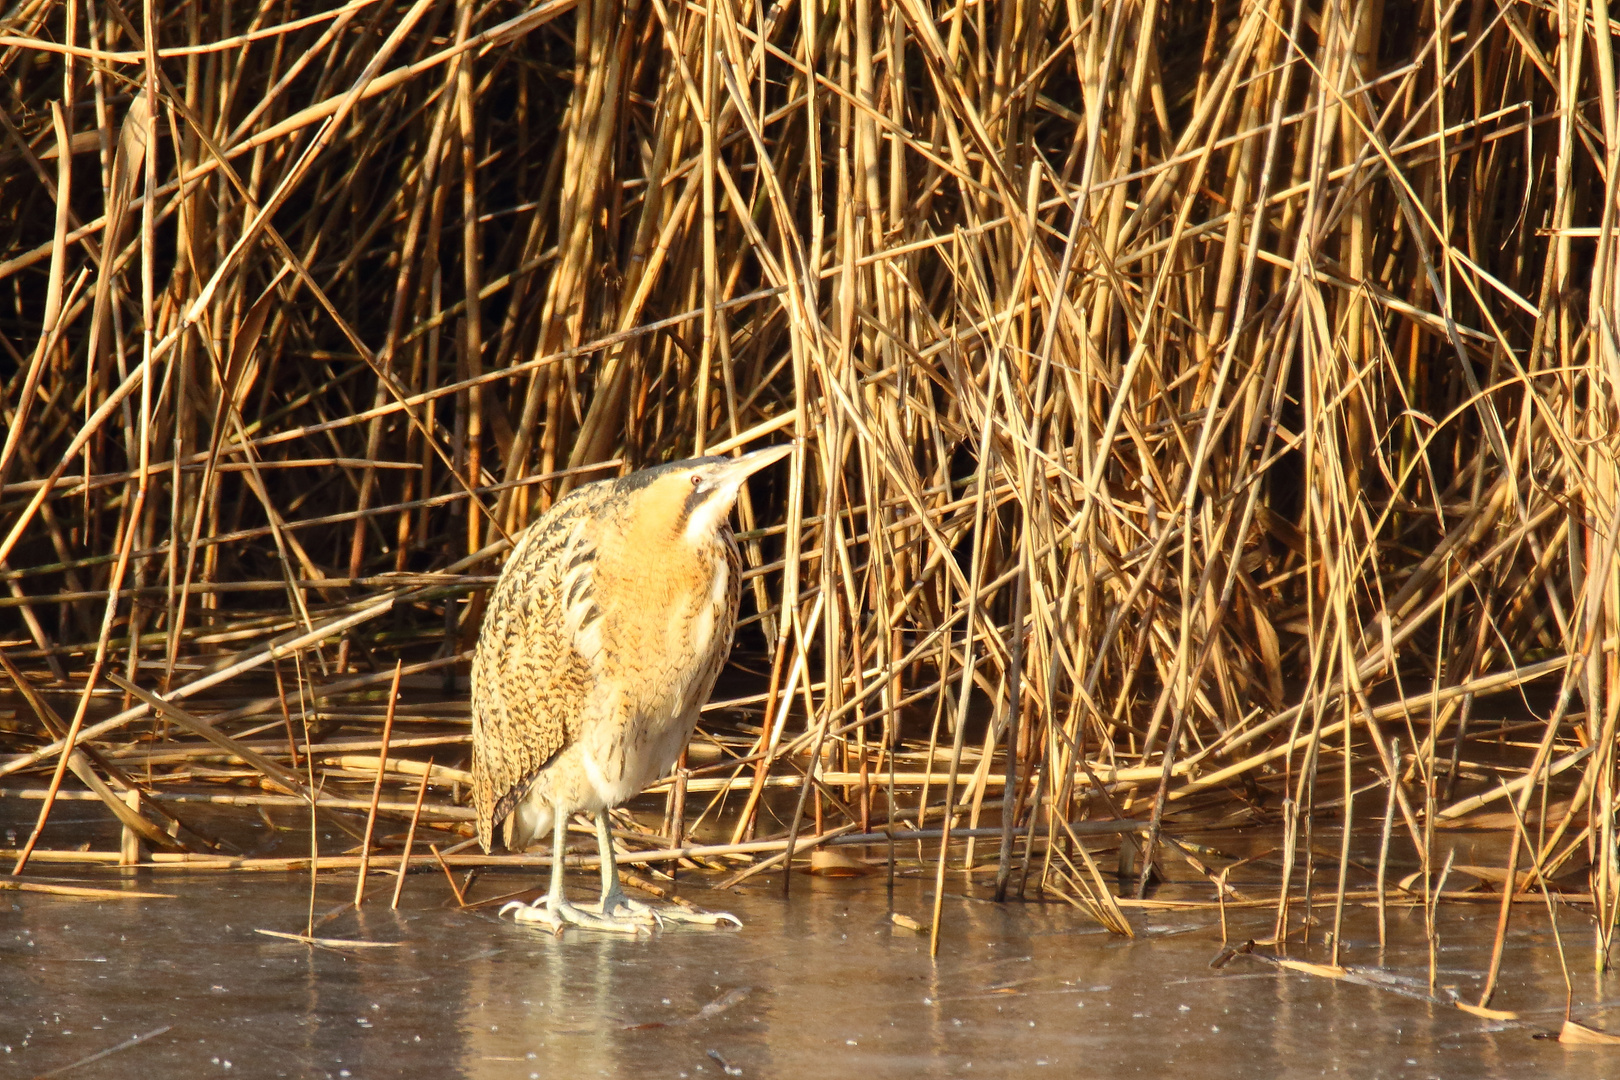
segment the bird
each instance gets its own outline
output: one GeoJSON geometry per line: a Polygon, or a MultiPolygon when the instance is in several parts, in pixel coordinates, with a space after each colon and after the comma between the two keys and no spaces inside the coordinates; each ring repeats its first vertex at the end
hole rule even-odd
{"type": "Polygon", "coordinates": [[[548,893],[531,904],[513,901],[501,909],[519,922],[635,933],[666,921],[742,925],[734,915],[632,901],[620,887],[607,813],[670,771],[685,747],[731,648],[740,595],[741,563],[728,517],[747,478],[793,452],[792,443],[735,457],[711,456],[682,460],[579,486],[520,533],[491,593],[471,665],[472,798],[478,842],[488,854],[500,825],[507,850],[522,851],[551,831],[553,855],[548,893]],[[575,812],[594,815],[600,854],[601,896],[595,906],[574,905],[563,894],[566,823],[575,812]]]}

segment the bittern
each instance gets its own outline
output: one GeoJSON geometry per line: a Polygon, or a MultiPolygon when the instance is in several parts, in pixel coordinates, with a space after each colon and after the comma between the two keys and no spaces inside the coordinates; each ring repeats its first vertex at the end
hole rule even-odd
{"type": "Polygon", "coordinates": [[[471,677],[473,801],[479,842],[487,853],[500,823],[507,849],[519,852],[551,830],[553,847],[549,894],[530,905],[507,904],[517,921],[633,932],[654,922],[741,923],[731,915],[649,905],[626,897],[619,884],[607,812],[667,773],[683,752],[731,646],[739,602],[740,560],[728,517],[746,478],[790,453],[791,446],[778,446],[736,458],[708,457],[680,461],[579,487],[521,533],[492,593],[472,663],[471,677]],[[601,862],[601,898],[592,909],[565,899],[563,860],[567,822],[574,812],[594,814],[601,862]]]}

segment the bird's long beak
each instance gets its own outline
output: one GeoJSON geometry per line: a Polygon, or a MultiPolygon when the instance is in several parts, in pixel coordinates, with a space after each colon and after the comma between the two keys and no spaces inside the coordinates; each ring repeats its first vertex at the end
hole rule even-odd
{"type": "Polygon", "coordinates": [[[740,480],[745,478],[790,455],[794,449],[794,444],[788,443],[752,452],[735,459],[727,466],[727,471],[740,480]]]}

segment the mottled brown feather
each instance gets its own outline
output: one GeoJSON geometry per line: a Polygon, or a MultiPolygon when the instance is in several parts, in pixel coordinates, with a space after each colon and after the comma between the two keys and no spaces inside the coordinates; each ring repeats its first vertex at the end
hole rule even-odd
{"type": "Polygon", "coordinates": [[[588,691],[590,665],[567,630],[563,577],[588,565],[594,555],[585,534],[602,490],[590,484],[562,500],[522,533],[491,597],[471,668],[473,733],[473,798],[478,838],[485,852],[492,848],[494,826],[504,820],[548,761],[579,736],[582,707],[588,691]]]}
{"type": "Polygon", "coordinates": [[[608,769],[669,764],[651,749],[662,746],[666,758],[671,737],[684,741],[730,650],[740,593],[740,560],[732,532],[722,521],[715,535],[695,545],[682,537],[685,503],[692,489],[674,466],[580,487],[530,526],[519,538],[491,596],[472,666],[473,792],[478,839],[487,852],[493,844],[495,828],[508,818],[546,769],[590,731],[605,748],[599,765],[608,769]],[[684,652],[680,646],[705,617],[713,622],[705,643],[684,652]],[[715,596],[716,574],[726,573],[722,596],[715,596]]]}

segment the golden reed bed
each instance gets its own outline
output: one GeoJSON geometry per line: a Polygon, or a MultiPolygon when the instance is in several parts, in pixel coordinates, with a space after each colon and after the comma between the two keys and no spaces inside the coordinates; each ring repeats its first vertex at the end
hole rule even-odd
{"type": "Polygon", "coordinates": [[[739,508],[749,577],[737,677],[666,794],[663,821],[625,819],[630,846],[748,872],[849,836],[947,872],[982,863],[1003,893],[1064,896],[1120,931],[1155,858],[1195,867],[1210,902],[1229,897],[1232,859],[1176,839],[1190,830],[1268,825],[1279,849],[1260,863],[1281,932],[1300,929],[1304,893],[1330,902],[1335,958],[1345,903],[1421,902],[1432,929],[1456,823],[1500,829],[1501,865],[1474,868],[1502,911],[1487,1003],[1517,900],[1582,904],[1597,931],[1569,960],[1605,964],[1620,908],[1615,822],[1617,663],[1616,167],[1620,165],[1614,23],[1605,2],[967,0],[454,2],[86,4],[20,0],[0,13],[0,331],[5,437],[0,457],[0,650],[16,688],[0,717],[0,781],[41,823],[9,856],[19,871],[57,860],[249,865],[185,820],[189,801],[312,808],[356,833],[361,850],[298,864],[398,866],[373,832],[378,815],[408,822],[417,855],[434,829],[464,830],[465,704],[438,685],[461,675],[507,538],[572,484],[652,462],[797,438],[791,472],[739,508]],[[52,848],[51,806],[79,797],[103,801],[124,825],[122,853],[52,848]],[[1132,880],[1111,882],[1081,839],[1124,832],[1132,880]]]}

